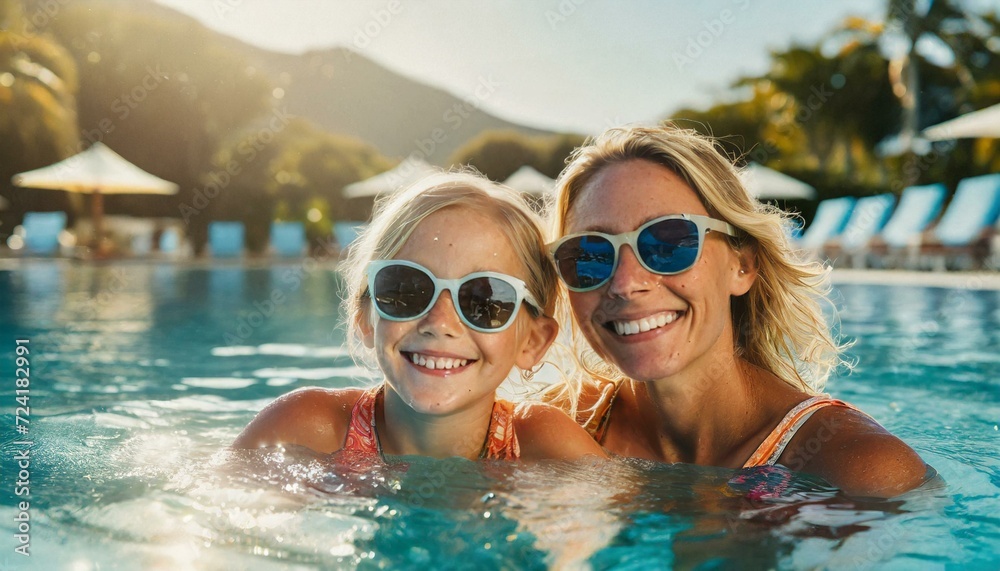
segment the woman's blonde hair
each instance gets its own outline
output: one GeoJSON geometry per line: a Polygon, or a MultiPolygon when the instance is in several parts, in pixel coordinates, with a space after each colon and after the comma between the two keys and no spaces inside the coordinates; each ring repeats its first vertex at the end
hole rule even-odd
{"type": "Polygon", "coordinates": [[[392,259],[405,244],[413,231],[427,217],[445,208],[456,207],[468,208],[495,219],[501,231],[505,234],[526,271],[525,285],[539,303],[544,315],[553,315],[558,294],[557,275],[553,263],[547,254],[542,221],[529,207],[521,195],[512,189],[496,184],[470,169],[440,173],[430,175],[399,192],[382,199],[376,204],[371,221],[351,245],[349,252],[341,267],[346,289],[342,305],[347,324],[347,337],[350,350],[359,363],[375,368],[371,353],[364,348],[359,327],[363,319],[368,320],[367,266],[371,260],[392,259]]]}
{"type": "MultiPolygon", "coordinates": [[[[562,236],[573,204],[589,181],[605,166],[637,159],[649,161],[670,170],[683,179],[696,194],[711,216],[729,222],[740,230],[738,238],[730,238],[731,246],[746,251],[754,261],[759,275],[747,294],[732,299],[732,323],[738,355],[753,364],[771,372],[794,387],[809,393],[821,391],[829,375],[838,365],[846,364],[841,356],[844,346],[834,339],[821,306],[829,301],[828,269],[799,255],[788,238],[792,215],[752,198],[741,181],[737,170],[714,141],[694,131],[666,124],[660,126],[630,126],[611,128],[576,150],[558,179],[555,197],[549,207],[553,237],[562,236]]],[[[571,324],[572,341],[579,364],[591,377],[619,382],[625,378],[617,368],[600,358],[587,342],[566,308],[559,308],[559,317],[571,324]]],[[[570,378],[555,393],[571,403],[574,413],[581,380],[570,378]]]]}

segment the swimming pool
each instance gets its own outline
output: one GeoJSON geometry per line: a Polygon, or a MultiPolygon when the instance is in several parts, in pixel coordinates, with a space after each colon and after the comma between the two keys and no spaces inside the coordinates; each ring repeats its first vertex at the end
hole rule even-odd
{"type": "Polygon", "coordinates": [[[1000,406],[1000,291],[841,284],[837,289],[844,333],[858,340],[851,352],[860,362],[854,374],[831,381],[829,391],[860,406],[909,443],[941,474],[942,480],[892,502],[848,500],[809,478],[797,478],[780,497],[749,498],[728,482],[733,473],[719,469],[626,462],[586,466],[558,463],[495,465],[413,459],[372,468],[296,451],[226,455],[220,452],[264,404],[299,385],[346,386],[370,381],[345,353],[337,306],[340,283],[333,273],[309,261],[256,269],[239,266],[204,268],[148,263],[85,264],[43,260],[12,262],[0,270],[0,357],[3,437],[0,565],[15,569],[277,569],[450,567],[526,569],[587,566],[597,569],[759,567],[790,568],[998,568],[1000,564],[1000,406]],[[28,339],[30,374],[28,434],[16,434],[16,339],[28,339]],[[27,448],[30,496],[17,495],[16,477],[27,448]],[[30,542],[30,559],[14,552],[21,524],[30,542]]]}

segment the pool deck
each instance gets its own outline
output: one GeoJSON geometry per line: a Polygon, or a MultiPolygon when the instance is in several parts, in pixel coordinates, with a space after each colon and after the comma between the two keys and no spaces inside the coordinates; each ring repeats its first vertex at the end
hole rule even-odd
{"type": "Polygon", "coordinates": [[[896,270],[870,270],[834,269],[831,273],[831,279],[834,284],[906,285],[922,287],[934,287],[979,290],[1000,290],[1000,272],[931,272],[896,270]]]}
{"type": "MultiPolygon", "coordinates": [[[[15,270],[27,264],[38,264],[47,261],[59,264],[140,265],[149,264],[174,265],[197,269],[226,268],[265,269],[271,267],[291,267],[300,266],[309,271],[316,269],[327,271],[336,271],[338,263],[336,258],[323,256],[294,258],[255,257],[215,259],[209,258],[152,259],[148,258],[121,258],[96,261],[59,257],[51,258],[29,257],[0,257],[0,270],[15,270]]],[[[856,269],[833,269],[830,275],[833,284],[852,284],[895,285],[982,290],[1000,290],[1000,272],[942,272],[924,271],[856,269]]]]}

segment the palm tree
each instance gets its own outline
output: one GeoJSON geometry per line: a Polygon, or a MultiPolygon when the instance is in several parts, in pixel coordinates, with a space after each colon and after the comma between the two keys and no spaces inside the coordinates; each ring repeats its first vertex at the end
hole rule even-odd
{"type": "Polygon", "coordinates": [[[77,88],[77,71],[74,61],[67,51],[52,38],[35,30],[25,18],[19,0],[0,0],[0,180],[7,180],[15,173],[55,162],[78,152],[77,120],[75,95],[77,88]]]}

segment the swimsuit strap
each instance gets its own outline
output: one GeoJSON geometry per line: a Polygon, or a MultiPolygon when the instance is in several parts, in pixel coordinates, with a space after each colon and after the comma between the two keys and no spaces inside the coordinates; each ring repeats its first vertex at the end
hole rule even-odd
{"type": "Polygon", "coordinates": [[[520,449],[514,426],[514,406],[511,402],[497,399],[492,410],[490,424],[487,432],[487,436],[480,454],[480,459],[517,460],[520,456],[520,449]]]}
{"type": "Polygon", "coordinates": [[[805,400],[791,409],[764,440],[743,466],[745,468],[761,466],[773,466],[781,455],[787,445],[795,435],[797,431],[817,410],[829,406],[839,406],[858,411],[857,408],[843,401],[835,399],[826,395],[820,395],[805,400]]]}
{"type": "MultiPolygon", "coordinates": [[[[367,454],[383,456],[375,421],[377,404],[384,390],[384,385],[380,385],[363,393],[352,409],[351,417],[343,450],[367,454]]],[[[494,404],[486,437],[479,458],[490,459],[515,460],[520,457],[520,449],[514,428],[514,405],[508,401],[497,400],[494,404]]]]}
{"type": "Polygon", "coordinates": [[[594,405],[583,412],[590,412],[590,417],[584,418],[578,414],[577,421],[592,437],[599,444],[603,443],[610,422],[613,405],[619,391],[624,382],[617,383],[610,381],[604,381],[601,387],[600,394],[594,405]]]}
{"type": "Polygon", "coordinates": [[[378,440],[375,424],[375,413],[378,397],[384,388],[382,384],[363,393],[354,406],[351,413],[351,417],[343,450],[368,454],[374,454],[381,455],[381,447],[378,440]]]}

